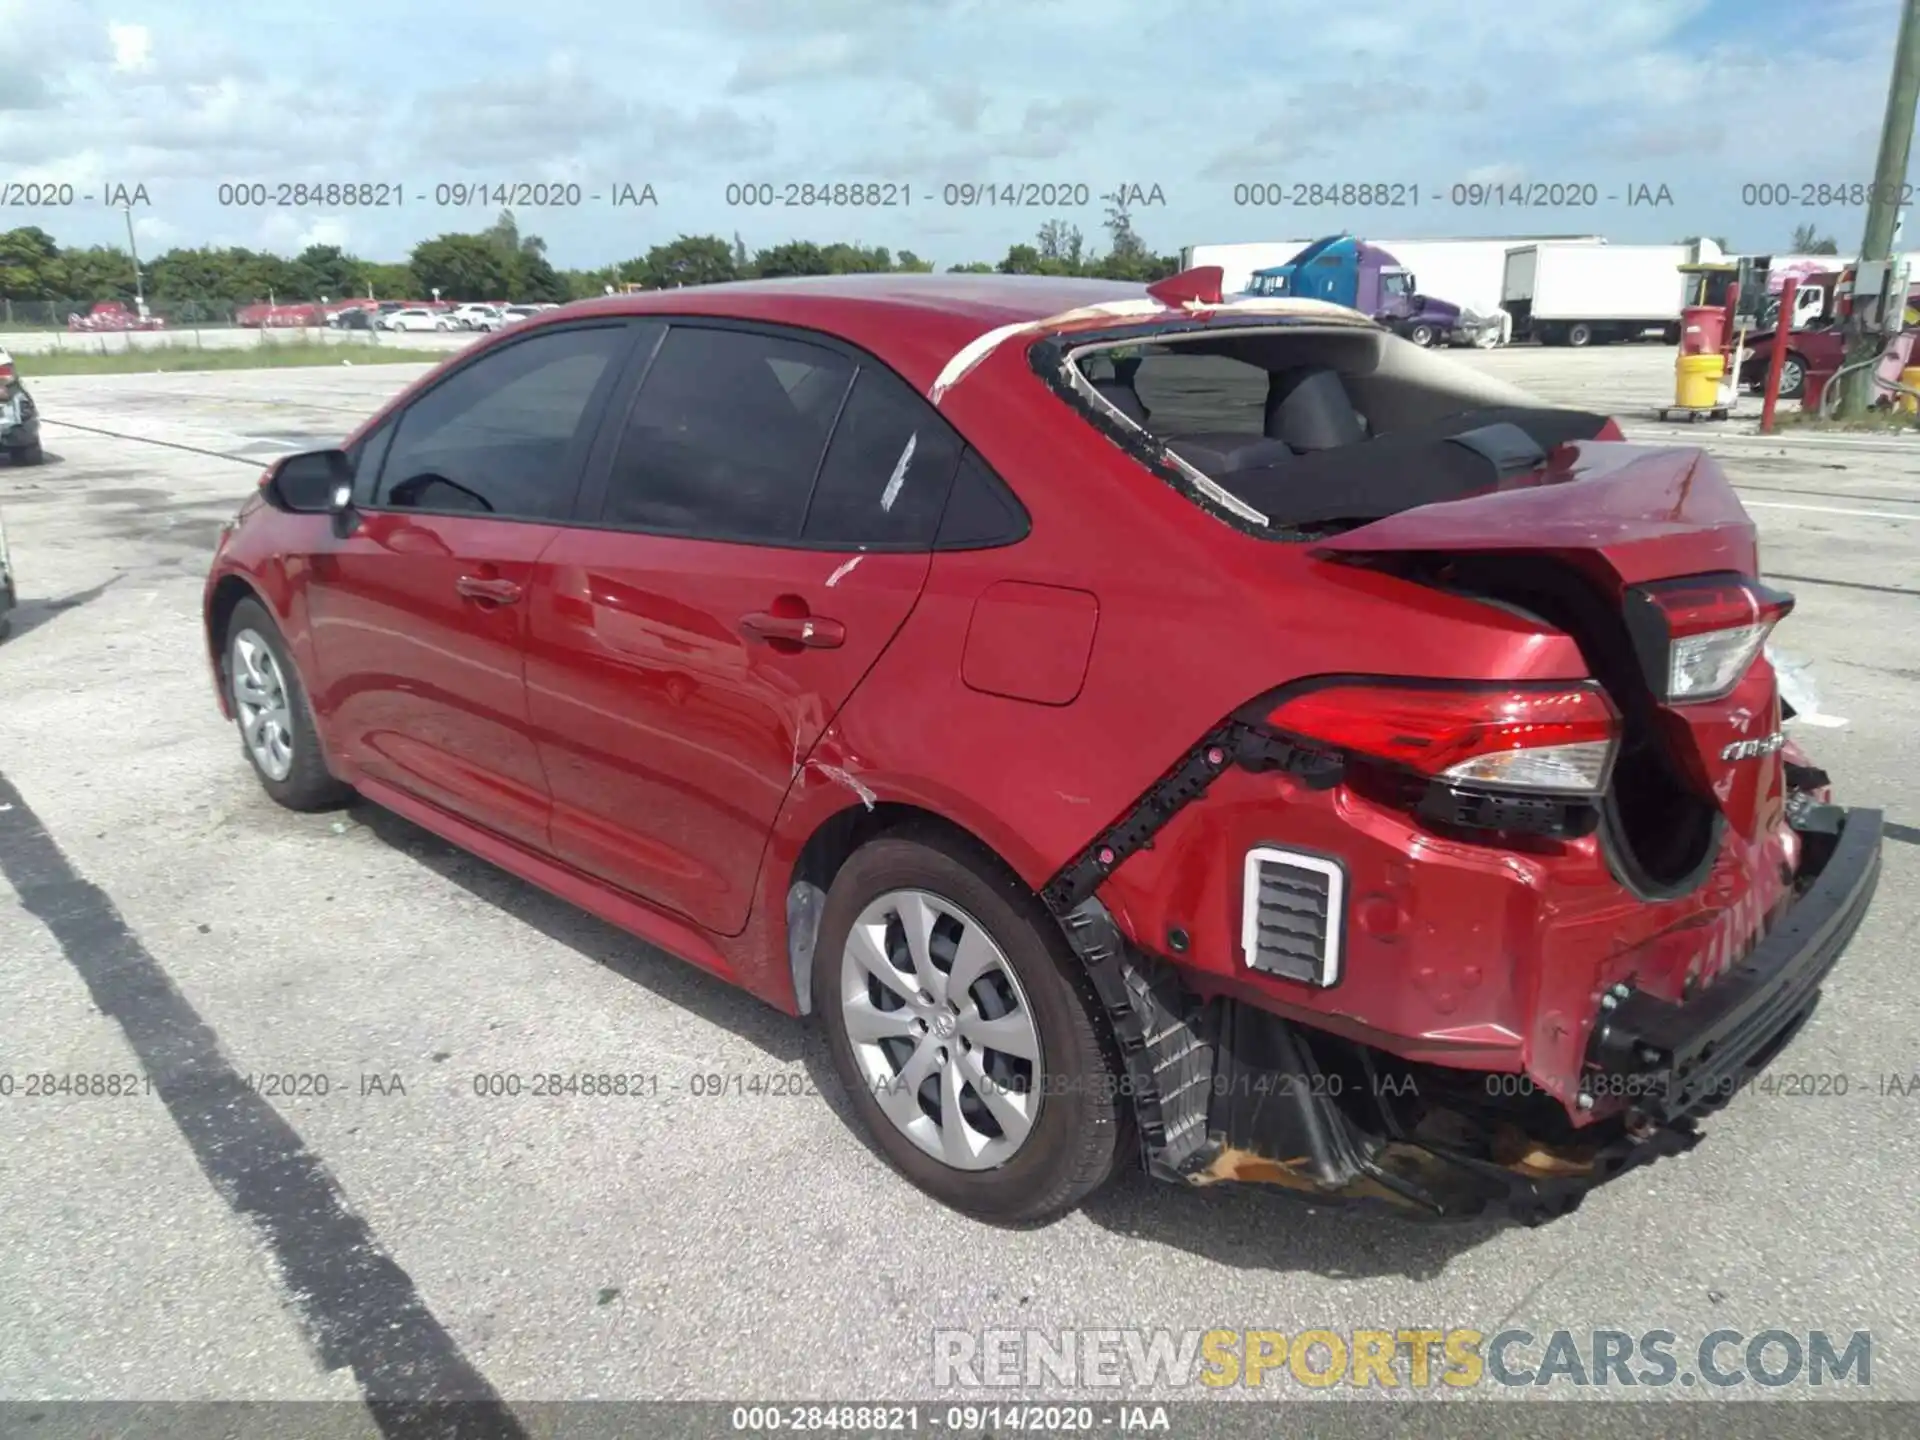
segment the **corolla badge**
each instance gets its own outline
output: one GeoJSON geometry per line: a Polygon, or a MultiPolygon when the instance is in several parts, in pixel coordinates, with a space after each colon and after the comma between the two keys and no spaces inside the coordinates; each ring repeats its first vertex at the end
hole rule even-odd
{"type": "Polygon", "coordinates": [[[1786,738],[1783,732],[1776,731],[1762,738],[1736,741],[1724,747],[1720,754],[1722,761],[1737,761],[1757,758],[1777,752],[1785,745],[1786,738]]]}

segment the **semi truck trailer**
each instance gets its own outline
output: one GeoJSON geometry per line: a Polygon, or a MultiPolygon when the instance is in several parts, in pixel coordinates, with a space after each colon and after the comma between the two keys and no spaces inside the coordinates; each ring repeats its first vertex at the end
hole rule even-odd
{"type": "Polygon", "coordinates": [[[1514,340],[1534,339],[1544,344],[1582,346],[1657,334],[1668,343],[1679,342],[1685,288],[1679,267],[1697,260],[1719,258],[1718,247],[1707,241],[1691,245],[1621,245],[1578,243],[1546,243],[1513,247],[1507,253],[1501,305],[1513,318],[1514,340]]]}

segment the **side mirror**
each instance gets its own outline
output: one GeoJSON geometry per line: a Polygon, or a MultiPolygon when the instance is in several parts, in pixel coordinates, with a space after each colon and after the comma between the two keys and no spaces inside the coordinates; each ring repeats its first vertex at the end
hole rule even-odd
{"type": "Polygon", "coordinates": [[[342,450],[324,450],[286,456],[273,464],[263,486],[267,499],[278,508],[293,513],[329,513],[335,511],[337,494],[343,487],[350,503],[355,465],[342,450]]]}

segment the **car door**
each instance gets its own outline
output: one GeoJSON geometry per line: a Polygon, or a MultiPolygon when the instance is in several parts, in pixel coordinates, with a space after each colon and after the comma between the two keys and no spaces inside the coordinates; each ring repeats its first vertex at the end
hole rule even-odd
{"type": "Polygon", "coordinates": [[[763,327],[674,323],[656,349],[604,469],[590,475],[581,498],[582,524],[564,531],[538,563],[527,658],[528,702],[553,794],[552,847],[566,861],[721,934],[743,929],[766,842],[785,795],[817,738],[906,620],[927,577],[932,542],[962,447],[950,428],[894,374],[856,351],[763,327]]]}
{"type": "Polygon", "coordinates": [[[336,741],[361,771],[508,838],[545,849],[549,794],[527,723],[522,664],[533,564],[571,510],[593,431],[636,333],[630,323],[617,321],[542,330],[473,359],[418,397],[371,438],[358,471],[354,529],[314,555],[307,603],[323,708],[336,741]]]}

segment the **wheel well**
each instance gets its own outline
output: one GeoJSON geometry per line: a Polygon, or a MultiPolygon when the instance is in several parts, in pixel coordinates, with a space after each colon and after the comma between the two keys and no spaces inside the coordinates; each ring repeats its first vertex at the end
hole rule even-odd
{"type": "MultiPolygon", "coordinates": [[[[812,968],[824,895],[843,866],[859,848],[882,836],[905,830],[942,835],[972,849],[1003,871],[1009,882],[1030,893],[1041,914],[1054,914],[998,852],[974,832],[937,812],[907,803],[877,802],[870,807],[855,803],[824,820],[803,846],[790,875],[786,901],[787,941],[798,1014],[812,1015],[812,968]]],[[[1084,967],[1086,963],[1061,926],[1058,931],[1062,952],[1082,967],[1079,979],[1095,1016],[1094,1025],[1117,1076],[1124,1068],[1113,1023],[1084,967]]],[[[1132,1099],[1121,1101],[1128,1127],[1135,1123],[1132,1099]]]]}
{"type": "Polygon", "coordinates": [[[797,1007],[801,1015],[811,1014],[812,963],[822,905],[836,875],[855,852],[880,836],[907,829],[940,834],[965,844],[1001,866],[1008,876],[1024,886],[1011,866],[976,834],[939,813],[912,804],[881,801],[869,806],[854,803],[821,823],[805,843],[792,868],[786,892],[787,945],[797,1007]]]}
{"type": "Polygon", "coordinates": [[[216,675],[224,675],[224,638],[227,625],[235,608],[244,600],[251,599],[265,603],[253,588],[237,575],[227,575],[219,581],[207,603],[206,614],[206,640],[216,675]]]}

